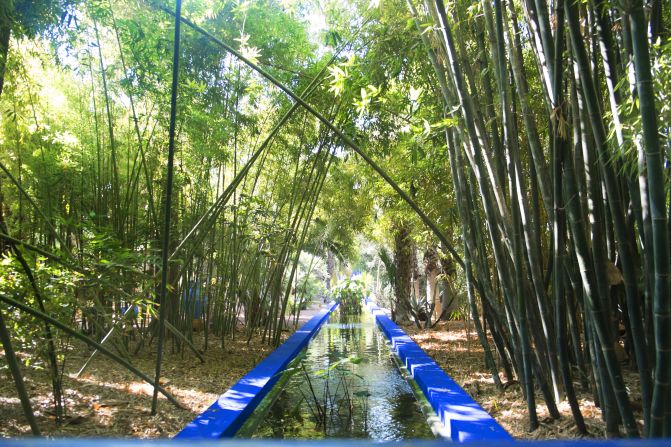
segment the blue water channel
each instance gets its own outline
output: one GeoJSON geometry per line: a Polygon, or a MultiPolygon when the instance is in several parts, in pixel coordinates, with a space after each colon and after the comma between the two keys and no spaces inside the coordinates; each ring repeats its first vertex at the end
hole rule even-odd
{"type": "Polygon", "coordinates": [[[264,399],[237,434],[238,437],[289,439],[360,438],[376,440],[435,439],[427,419],[430,415],[420,393],[419,399],[398,368],[382,333],[376,326],[372,316],[364,310],[361,316],[344,316],[336,311],[299,357],[292,363],[274,388],[264,399]]]}

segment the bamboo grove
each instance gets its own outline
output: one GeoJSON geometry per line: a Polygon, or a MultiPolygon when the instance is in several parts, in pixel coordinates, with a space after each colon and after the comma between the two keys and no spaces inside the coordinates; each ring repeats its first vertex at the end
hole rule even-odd
{"type": "MultiPolygon", "coordinates": [[[[446,295],[462,303],[474,322],[493,381],[501,388],[519,383],[527,403],[530,430],[538,427],[537,405],[542,400],[553,418],[560,418],[559,404],[566,398],[579,434],[587,434],[578,396],[590,395],[602,410],[607,436],[671,436],[671,300],[669,285],[669,180],[671,61],[671,6],[661,1],[545,0],[480,1],[398,0],[365,2],[187,1],[165,4],[153,0],[15,1],[0,7],[0,247],[2,254],[0,333],[6,360],[33,434],[39,434],[14,345],[37,352],[50,373],[56,419],[65,413],[62,391],[64,357],[73,337],[94,349],[79,375],[98,353],[130,370],[147,383],[160,384],[163,351],[183,352],[203,361],[202,351],[237,336],[277,345],[315,287],[315,262],[326,265],[327,289],[332,283],[334,258],[355,260],[356,234],[374,241],[379,250],[370,256],[388,287],[376,289],[399,321],[431,322],[448,317],[446,295]],[[158,352],[154,378],[132,366],[133,356],[153,346],[158,352]],[[316,31],[310,29],[311,11],[320,10],[326,24],[316,31]],[[426,292],[419,289],[418,258],[424,261],[426,292]]],[[[174,405],[182,405],[158,384],[154,393],[164,393],[174,405]]]]}
{"type": "MultiPolygon", "coordinates": [[[[571,363],[575,363],[580,378],[592,382],[606,418],[608,434],[617,435],[619,422],[628,437],[640,434],[614,347],[618,342],[620,324],[625,325],[627,349],[633,352],[640,382],[646,434],[657,438],[669,432],[668,346],[671,339],[667,326],[669,317],[668,268],[669,249],[663,149],[668,147],[668,128],[658,125],[653,81],[651,55],[663,55],[661,4],[646,21],[641,4],[622,5],[528,2],[517,5],[483,2],[471,30],[489,50],[479,55],[478,68],[487,75],[478,81],[464,61],[469,51],[453,35],[454,21],[441,0],[424,8],[437,27],[427,45],[445,107],[462,123],[445,131],[464,233],[463,242],[485,311],[503,342],[496,349],[505,365],[506,358],[521,379],[528,403],[531,427],[536,427],[534,386],[538,386],[552,414],[559,396],[566,394],[579,430],[586,431],[574,392],[571,363]],[[530,80],[540,88],[543,113],[533,113],[530,80]],[[495,273],[489,275],[488,252],[495,260],[495,273]],[[499,288],[499,299],[491,292],[499,288]]],[[[413,8],[417,20],[425,19],[413,8]]]]}

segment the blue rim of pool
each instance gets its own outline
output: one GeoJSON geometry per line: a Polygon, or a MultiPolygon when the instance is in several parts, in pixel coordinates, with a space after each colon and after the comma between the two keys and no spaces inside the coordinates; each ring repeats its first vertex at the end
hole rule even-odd
{"type": "Polygon", "coordinates": [[[305,348],[338,304],[332,301],[296,331],[282,344],[222,395],[207,409],[184,427],[173,439],[213,439],[233,437],[241,426],[279,379],[282,373],[293,359],[305,348]]]}
{"type": "MultiPolygon", "coordinates": [[[[442,424],[440,435],[454,442],[481,441],[508,441],[514,439],[478,404],[426,353],[370,299],[365,299],[365,305],[374,317],[376,323],[390,344],[391,350],[401,366],[407,370],[407,374],[423,394],[442,424]]],[[[287,340],[221,396],[207,409],[184,427],[173,439],[215,439],[232,438],[277,382],[286,368],[308,344],[339,304],[331,302],[294,333],[287,340]]]]}
{"type": "Polygon", "coordinates": [[[416,383],[438,416],[444,428],[441,434],[454,442],[479,441],[505,441],[513,439],[511,435],[458,385],[442,368],[371,300],[366,298],[365,305],[375,318],[376,322],[391,345],[392,353],[397,356],[401,365],[407,369],[408,374],[416,383]]]}

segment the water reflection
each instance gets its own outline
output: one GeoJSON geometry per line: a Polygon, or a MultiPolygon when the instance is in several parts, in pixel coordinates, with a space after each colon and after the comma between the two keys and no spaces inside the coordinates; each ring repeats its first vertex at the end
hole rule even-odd
{"type": "Polygon", "coordinates": [[[303,439],[334,438],[363,438],[377,440],[388,440],[434,438],[430,428],[410,387],[394,365],[382,333],[377,329],[371,316],[345,317],[335,313],[310,344],[303,360],[295,365],[285,378],[281,391],[273,390],[257,409],[240,433],[255,438],[280,438],[303,439]]]}

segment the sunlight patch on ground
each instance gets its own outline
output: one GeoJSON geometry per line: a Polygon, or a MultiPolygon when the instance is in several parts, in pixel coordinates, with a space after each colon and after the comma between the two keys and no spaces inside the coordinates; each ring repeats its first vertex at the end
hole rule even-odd
{"type": "MultiPolygon", "coordinates": [[[[161,384],[187,408],[178,409],[159,394],[159,415],[150,416],[153,387],[102,356],[96,357],[86,372],[78,379],[74,375],[91,353],[88,349],[75,343],[67,351],[67,360],[63,383],[67,414],[64,424],[56,427],[50,383],[47,369],[24,368],[24,374],[36,417],[44,435],[51,436],[164,438],[173,436],[197,414],[205,410],[229,387],[272,351],[272,347],[262,344],[259,337],[254,337],[248,345],[245,334],[237,334],[235,340],[225,339],[223,345],[219,338],[210,334],[210,347],[205,353],[206,363],[202,364],[189,353],[165,355],[161,384]]],[[[25,422],[12,380],[0,380],[0,437],[23,436],[30,434],[30,428],[25,422]]],[[[135,366],[146,373],[154,371],[156,354],[143,351],[132,360],[135,366]]],[[[202,333],[193,333],[194,343],[198,347],[203,345],[202,333]]]]}
{"type": "MultiPolygon", "coordinates": [[[[467,325],[461,321],[440,322],[434,329],[420,330],[413,325],[404,327],[405,331],[460,385],[515,438],[524,439],[572,439],[578,436],[569,403],[565,400],[557,404],[562,419],[556,421],[552,419],[540,393],[536,395],[537,412],[541,427],[533,432],[528,432],[528,418],[527,405],[519,385],[515,380],[502,391],[496,389],[491,374],[484,364],[483,349],[472,326],[469,334],[467,325]]],[[[590,392],[585,391],[576,383],[580,408],[591,437],[603,438],[605,434],[605,424],[602,419],[601,410],[595,405],[590,392]]],[[[626,370],[625,378],[628,386],[633,389],[632,400],[636,401],[636,376],[626,370]]],[[[504,373],[500,371],[499,376],[505,385],[506,381],[504,373]]]]}

